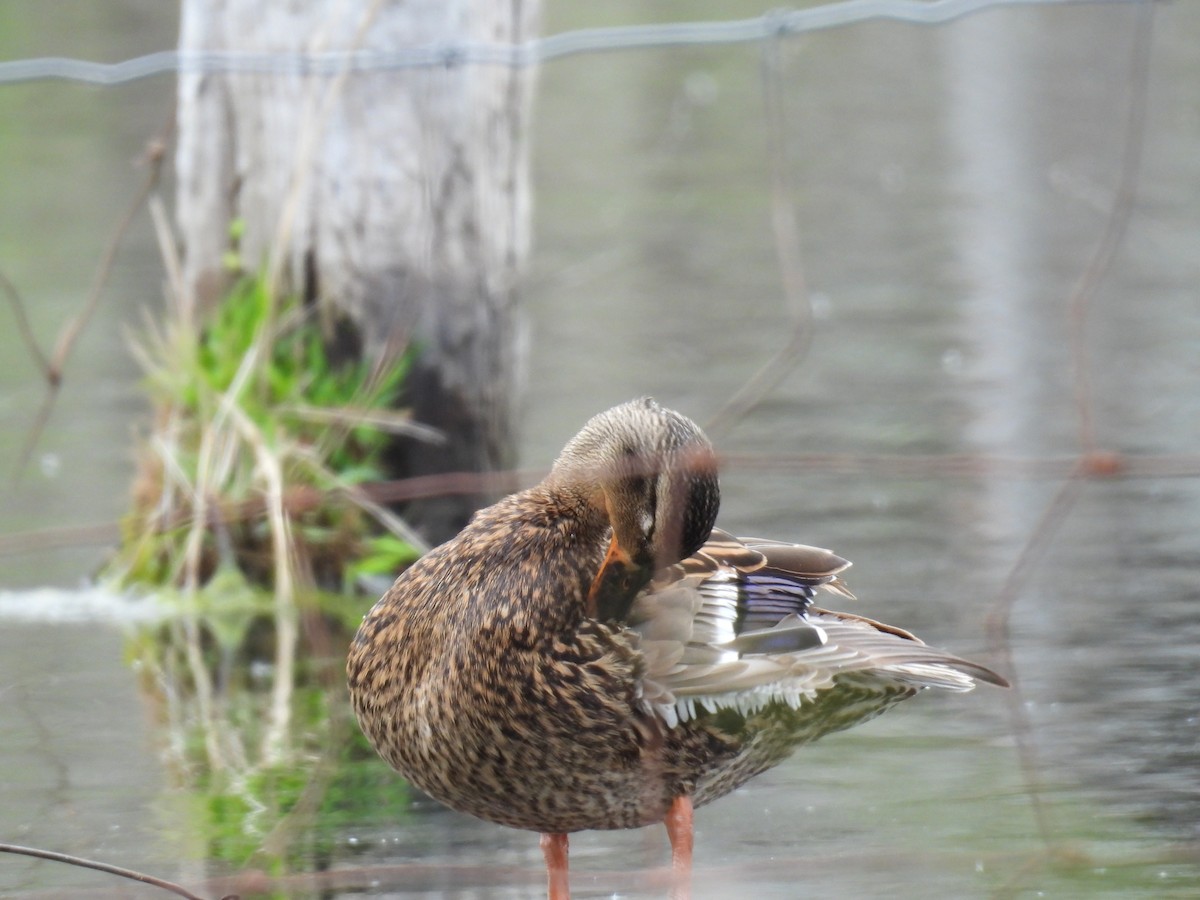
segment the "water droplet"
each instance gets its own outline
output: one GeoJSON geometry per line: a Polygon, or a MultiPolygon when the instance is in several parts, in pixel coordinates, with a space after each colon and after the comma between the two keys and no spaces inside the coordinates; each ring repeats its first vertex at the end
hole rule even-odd
{"type": "Polygon", "coordinates": [[[830,317],[832,310],[832,300],[828,294],[821,292],[815,292],[810,295],[809,300],[812,317],[817,320],[824,320],[830,317]]]}
{"type": "Polygon", "coordinates": [[[40,470],[44,477],[51,479],[55,478],[59,475],[61,468],[61,457],[56,453],[48,453],[41,454],[39,461],[40,470]]]}
{"type": "Polygon", "coordinates": [[[962,352],[956,348],[950,348],[943,352],[941,359],[941,364],[943,371],[950,375],[957,376],[962,374],[964,366],[964,358],[962,352]]]}
{"type": "Polygon", "coordinates": [[[719,93],[719,88],[716,80],[710,73],[703,71],[694,71],[686,76],[684,83],[684,92],[689,102],[696,106],[707,106],[715,102],[719,93]]]}

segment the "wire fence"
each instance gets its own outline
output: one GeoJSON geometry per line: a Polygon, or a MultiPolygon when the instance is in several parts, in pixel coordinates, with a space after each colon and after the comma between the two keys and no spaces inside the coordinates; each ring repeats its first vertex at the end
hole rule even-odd
{"type": "Polygon", "coordinates": [[[206,73],[332,76],[347,72],[374,72],[474,64],[526,68],[576,55],[617,51],[726,45],[789,37],[881,19],[917,25],[939,25],[988,10],[1007,7],[1146,4],[1160,0],[883,0],[852,0],[798,10],[779,10],[742,20],[658,24],[573,30],[516,44],[458,42],[375,51],[365,50],[277,54],[233,52],[188,52],[165,50],[114,63],[102,63],[62,57],[44,57],[0,62],[0,85],[54,79],[111,87],[169,73],[206,73]]]}
{"type": "MultiPolygon", "coordinates": [[[[305,54],[185,53],[166,50],[111,64],[56,57],[0,62],[0,85],[54,79],[111,87],[169,73],[241,73],[328,76],[344,73],[469,65],[529,67],[580,54],[761,42],[881,19],[930,27],[999,8],[1121,5],[1151,8],[1158,0],[855,0],[807,9],[773,12],[749,19],[577,30],[514,45],[459,43],[381,51],[305,54]]],[[[1067,301],[1076,408],[1080,423],[1077,455],[1056,458],[1005,459],[983,455],[829,456],[799,455],[771,458],[758,455],[726,458],[735,468],[910,476],[1003,474],[1050,482],[1041,514],[1026,537],[990,607],[989,620],[994,646],[1013,672],[1008,620],[1033,566],[1077,505],[1086,481],[1116,475],[1157,478],[1200,476],[1200,456],[1116,455],[1103,450],[1091,433],[1092,396],[1083,342],[1090,302],[1122,239],[1135,191],[1145,113],[1151,40],[1147,15],[1134,41],[1131,111],[1124,125],[1121,178],[1102,234],[1067,301]]],[[[376,486],[374,500],[392,502],[460,490],[512,489],[535,478],[536,472],[479,474],[463,473],[376,486]]],[[[1011,693],[1011,716],[1041,836],[1047,846],[1054,844],[1053,829],[1040,810],[1039,770],[1020,686],[1011,693]]],[[[45,550],[47,545],[112,540],[118,527],[114,524],[0,536],[0,554],[45,550]]],[[[750,383],[747,398],[735,397],[724,417],[736,419],[804,356],[808,322],[797,322],[796,337],[763,367],[763,379],[750,383]]],[[[780,180],[774,195],[782,210],[792,203],[790,187],[780,180]]],[[[777,109],[769,115],[767,127],[777,135],[783,130],[777,109]]],[[[781,168],[786,154],[776,147],[772,163],[781,168]]],[[[768,94],[773,90],[770,69],[765,66],[768,94]]],[[[779,244],[794,248],[797,242],[787,235],[779,244]]],[[[799,263],[781,258],[782,271],[799,263]]],[[[788,297],[789,306],[802,306],[800,297],[788,297]]]]}

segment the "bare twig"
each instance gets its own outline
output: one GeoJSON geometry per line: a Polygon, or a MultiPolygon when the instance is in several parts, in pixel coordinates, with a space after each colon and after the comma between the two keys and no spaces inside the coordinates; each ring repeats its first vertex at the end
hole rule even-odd
{"type": "Polygon", "coordinates": [[[14,483],[24,471],[49,419],[62,382],[65,366],[78,339],[96,311],[112,270],[119,249],[139,212],[158,185],[170,135],[174,126],[174,110],[160,135],[148,142],[145,157],[148,167],[147,174],[135,196],[111,234],[107,246],[98,263],[84,307],[61,330],[53,352],[47,360],[38,351],[38,359],[42,362],[48,389],[38,414],[28,432],[12,477],[14,483]]]}
{"type": "Polygon", "coordinates": [[[387,433],[406,436],[433,444],[443,445],[447,442],[444,432],[431,426],[414,421],[408,411],[352,407],[322,407],[298,404],[287,404],[276,407],[278,412],[288,414],[309,422],[326,423],[350,428],[364,425],[387,433]]]}
{"type": "MultiPolygon", "coordinates": [[[[182,254],[169,220],[168,214],[160,197],[156,194],[149,197],[148,206],[156,239],[167,276],[168,296],[178,298],[185,297],[185,284],[183,274],[182,254]]],[[[191,317],[193,311],[191,304],[180,302],[176,308],[183,328],[190,332],[194,330],[195,325],[191,317]]]]}
{"type": "Polygon", "coordinates": [[[1012,653],[1010,625],[1012,611],[1032,570],[1048,549],[1055,534],[1077,501],[1085,481],[1085,470],[1081,462],[1073,473],[1057,490],[1023,545],[986,617],[986,627],[994,652],[1003,660],[1002,669],[1010,682],[1011,690],[1005,693],[1026,787],[1040,838],[1049,848],[1054,841],[1042,799],[1036,749],[1012,653]]]}
{"type": "Polygon", "coordinates": [[[36,530],[0,535],[0,556],[22,554],[71,547],[111,544],[119,540],[121,535],[119,522],[102,522],[82,525],[36,530]]]}
{"type": "MultiPolygon", "coordinates": [[[[173,882],[157,877],[126,868],[58,852],[4,843],[0,843],[0,852],[22,855],[49,860],[79,867],[92,869],[154,886],[191,900],[207,900],[202,897],[173,882]]],[[[237,900],[237,895],[227,895],[221,900],[237,900]]]]}
{"type": "Polygon", "coordinates": [[[1130,94],[1124,136],[1119,181],[1102,234],[1089,260],[1074,287],[1068,301],[1069,339],[1080,446],[1089,457],[1098,451],[1094,422],[1090,356],[1086,344],[1088,316],[1096,290],[1109,269],[1125,235],[1136,197],[1136,190],[1144,140],[1153,34],[1154,3],[1145,3],[1137,10],[1137,26],[1133,37],[1130,70],[1130,94]]]}
{"type": "Polygon", "coordinates": [[[80,335],[98,308],[100,298],[107,284],[119,248],[135,219],[159,182],[163,163],[166,156],[166,141],[161,137],[148,141],[145,158],[149,168],[141,186],[112,233],[95,271],[86,302],[82,310],[70,320],[60,333],[50,363],[53,374],[60,378],[64,365],[80,335]]]}
{"type": "Polygon", "coordinates": [[[373,517],[386,529],[422,554],[431,549],[430,544],[401,517],[392,512],[386,506],[376,501],[362,486],[350,485],[344,490],[347,498],[373,517]]]}
{"type": "Polygon", "coordinates": [[[20,335],[31,357],[33,357],[47,382],[51,383],[53,379],[50,361],[43,351],[32,330],[25,309],[25,304],[21,295],[17,288],[4,272],[0,269],[0,285],[10,302],[20,335]]]}

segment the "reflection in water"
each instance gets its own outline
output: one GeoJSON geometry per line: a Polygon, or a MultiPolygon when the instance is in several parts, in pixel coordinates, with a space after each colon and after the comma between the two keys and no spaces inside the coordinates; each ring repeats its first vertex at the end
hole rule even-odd
{"type": "Polygon", "coordinates": [[[281,646],[292,657],[281,662],[276,601],[269,593],[250,587],[237,573],[228,570],[218,573],[191,598],[165,595],[158,599],[170,612],[155,624],[138,626],[129,637],[128,651],[159,729],[163,759],[173,787],[167,810],[171,830],[220,871],[256,867],[274,871],[322,867],[346,829],[404,821],[408,802],[407,787],[376,759],[348,715],[341,654],[361,600],[329,595],[308,597],[301,611],[301,639],[281,646]]]}
{"type": "MultiPolygon", "coordinates": [[[[951,236],[964,287],[960,321],[962,346],[969,348],[966,370],[977,389],[969,393],[973,416],[964,429],[964,438],[973,445],[1003,454],[1030,447],[1026,441],[1044,433],[1034,417],[1040,407],[1037,394],[1047,375],[1038,363],[1043,344],[1038,338],[1048,324],[1061,333],[1062,307],[1029,277],[1037,269],[1034,249],[1040,241],[1040,215],[1032,200],[1042,188],[1042,174],[1033,144],[1027,99],[1038,74],[1022,52],[1028,43],[1027,30],[1011,19],[996,21],[973,19],[964,22],[943,41],[947,81],[945,126],[956,164],[951,173],[957,198],[946,231],[951,236]]],[[[979,518],[1006,532],[1022,529],[1031,511],[1009,506],[1016,498],[1005,488],[991,484],[979,518]]],[[[1051,357],[1051,363],[1062,364],[1061,357],[1051,357]]]]}

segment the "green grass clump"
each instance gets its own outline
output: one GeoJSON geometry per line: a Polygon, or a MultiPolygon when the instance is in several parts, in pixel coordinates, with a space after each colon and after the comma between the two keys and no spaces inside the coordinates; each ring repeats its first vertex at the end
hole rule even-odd
{"type": "Polygon", "coordinates": [[[284,591],[305,582],[330,588],[347,586],[358,573],[395,571],[418,555],[410,532],[361,488],[384,477],[382,459],[392,433],[412,427],[406,415],[395,410],[413,355],[408,348],[377,359],[337,358],[329,351],[334,329],[322,326],[313,309],[293,297],[274,297],[262,276],[243,274],[201,327],[181,318],[149,330],[135,348],[145,370],[155,413],[153,432],[143,445],[133,511],[125,520],[123,546],[108,569],[118,582],[197,588],[223,564],[233,564],[253,582],[284,591]]]}
{"type": "MultiPolygon", "coordinates": [[[[154,589],[163,617],[132,632],[127,650],[165,737],[163,750],[189,832],[204,843],[200,855],[240,865],[253,855],[269,867],[284,865],[309,842],[316,822],[335,815],[340,805],[371,805],[376,784],[347,783],[335,761],[357,734],[348,717],[341,656],[366,603],[340,595],[364,575],[392,575],[417,557],[419,542],[402,521],[371,497],[371,483],[385,479],[385,455],[394,434],[414,430],[406,414],[396,409],[413,357],[404,346],[363,360],[346,325],[321,320],[317,306],[273,292],[264,276],[239,271],[229,291],[201,320],[181,301],[166,322],[148,325],[133,347],[145,371],[154,420],[141,444],[132,511],[123,520],[123,540],[105,574],[119,585],[154,589]]],[[[369,759],[394,811],[408,803],[403,782],[382,776],[386,766],[360,747],[357,753],[369,759]]]]}

